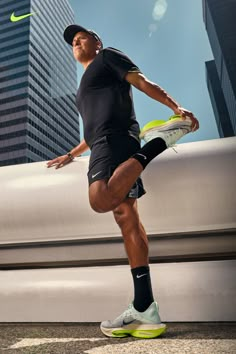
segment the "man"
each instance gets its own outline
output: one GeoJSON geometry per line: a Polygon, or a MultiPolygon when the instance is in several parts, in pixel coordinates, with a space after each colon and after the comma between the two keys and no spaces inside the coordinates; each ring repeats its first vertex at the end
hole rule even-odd
{"type": "Polygon", "coordinates": [[[188,132],[197,130],[199,126],[198,122],[192,113],[183,108],[176,102],[161,88],[146,78],[139,69],[125,54],[114,48],[103,49],[102,39],[93,31],[77,25],[70,25],[65,29],[64,36],[65,41],[72,46],[74,58],[83,65],[85,71],[81,79],[76,99],[77,106],[83,120],[84,128],[84,140],[76,147],[66,154],[48,162],[47,167],[55,166],[59,168],[67,164],[90,148],[91,152],[88,173],[90,205],[94,211],[101,213],[112,211],[116,222],[121,229],[134,283],[134,300],[127,310],[113,321],[106,321],[101,323],[101,329],[104,334],[111,337],[123,337],[129,335],[141,338],[155,338],[165,331],[166,327],[161,321],[158,312],[158,306],[153,297],[148,261],[148,241],[146,233],[138,215],[137,201],[145,192],[140,175],[149,162],[188,132]],[[135,117],[132,98],[131,85],[142,91],[152,98],[169,107],[179,117],[162,124],[153,124],[140,132],[139,125],[135,117]],[[140,137],[144,138],[147,143],[140,149],[140,137]]]}

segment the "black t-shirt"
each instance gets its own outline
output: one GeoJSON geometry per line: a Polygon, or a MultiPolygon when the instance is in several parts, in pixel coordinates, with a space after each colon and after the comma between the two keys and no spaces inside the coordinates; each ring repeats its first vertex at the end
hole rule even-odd
{"type": "Polygon", "coordinates": [[[113,134],[122,134],[134,136],[139,141],[139,137],[140,128],[136,118],[133,105],[133,101],[131,85],[124,79],[128,71],[140,71],[136,65],[123,53],[116,49],[110,47],[101,51],[87,68],[82,77],[76,98],[77,107],[83,120],[84,130],[84,138],[87,144],[90,148],[97,139],[103,136],[113,134]]]}

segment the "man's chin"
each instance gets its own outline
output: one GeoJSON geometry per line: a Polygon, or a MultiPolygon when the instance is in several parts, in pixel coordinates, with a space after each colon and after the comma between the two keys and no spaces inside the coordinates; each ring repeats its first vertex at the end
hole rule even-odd
{"type": "Polygon", "coordinates": [[[81,62],[82,58],[83,59],[81,55],[78,53],[77,52],[74,56],[75,60],[79,62],[81,62]]]}

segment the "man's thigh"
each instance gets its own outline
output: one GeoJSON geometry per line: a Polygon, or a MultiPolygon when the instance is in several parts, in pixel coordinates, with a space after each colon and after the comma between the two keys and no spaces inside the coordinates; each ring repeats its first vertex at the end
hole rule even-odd
{"type": "MultiPolygon", "coordinates": [[[[102,138],[93,146],[90,157],[89,170],[88,172],[89,192],[90,199],[101,198],[105,197],[103,196],[108,181],[111,177],[116,168],[123,162],[133,155],[139,148],[139,144],[134,138],[127,136],[115,137],[110,136],[102,138]]],[[[133,198],[131,199],[139,198],[146,193],[146,192],[143,186],[142,179],[139,177],[132,188],[127,196],[133,198]]]]}

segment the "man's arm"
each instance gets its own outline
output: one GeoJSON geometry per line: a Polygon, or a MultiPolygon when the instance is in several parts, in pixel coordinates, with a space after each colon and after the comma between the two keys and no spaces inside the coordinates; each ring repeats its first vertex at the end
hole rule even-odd
{"type": "Polygon", "coordinates": [[[175,114],[179,114],[184,120],[188,116],[193,121],[192,127],[193,132],[199,128],[199,124],[197,120],[194,116],[193,113],[185,109],[172,98],[168,93],[155,83],[147,79],[142,73],[138,72],[128,72],[125,77],[125,80],[129,82],[132,85],[152,98],[172,109],[175,114]]]}
{"type": "Polygon", "coordinates": [[[83,153],[89,149],[89,147],[86,143],[84,139],[79,143],[81,144],[78,145],[69,152],[70,156],[66,155],[68,154],[60,156],[48,162],[47,163],[47,167],[50,167],[55,165],[56,163],[56,169],[57,169],[69,163],[73,160],[74,157],[79,156],[83,153]]]}
{"type": "Polygon", "coordinates": [[[156,83],[152,82],[145,77],[142,73],[138,72],[128,72],[125,78],[130,84],[134,86],[141,91],[145,93],[150,97],[154,99],[167,106],[174,111],[180,106],[175,100],[168,95],[166,91],[165,91],[159,86],[156,83]]]}
{"type": "Polygon", "coordinates": [[[78,146],[77,146],[70,151],[71,155],[74,157],[79,156],[89,149],[89,147],[86,143],[84,139],[83,139],[78,146]]]}

